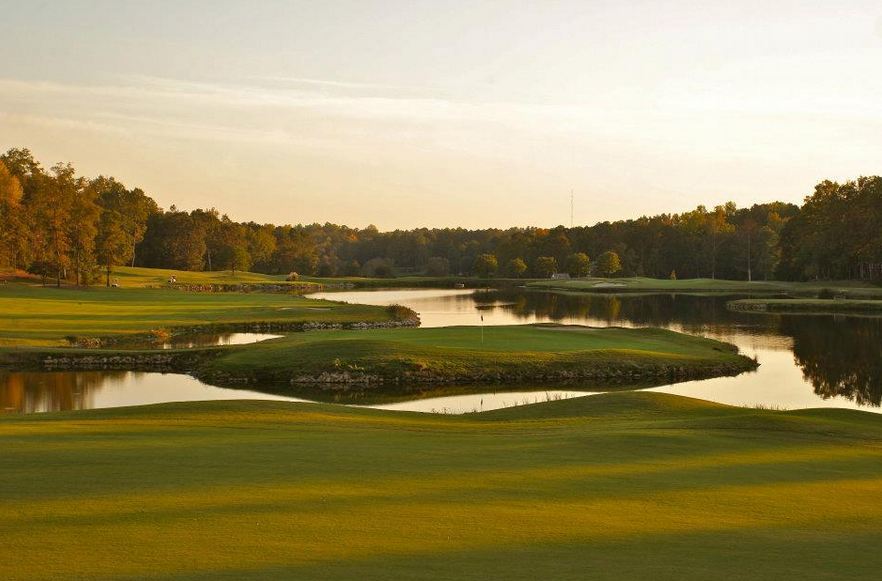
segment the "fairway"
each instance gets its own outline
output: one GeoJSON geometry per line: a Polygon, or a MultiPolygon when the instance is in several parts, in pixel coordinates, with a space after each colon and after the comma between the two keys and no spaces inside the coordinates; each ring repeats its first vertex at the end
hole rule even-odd
{"type": "Polygon", "coordinates": [[[698,579],[719,578],[787,579],[876,578],[882,559],[876,548],[882,521],[882,417],[840,410],[776,412],[727,407],[674,396],[633,392],[603,395],[458,417],[385,412],[318,405],[259,402],[208,402],[0,419],[0,531],[0,577],[7,579],[441,579],[698,579]]]}
{"type": "Polygon", "coordinates": [[[673,292],[678,293],[790,293],[814,296],[822,290],[844,294],[858,298],[863,297],[873,298],[882,296],[882,288],[869,282],[857,281],[814,281],[810,282],[730,280],[705,278],[683,279],[666,279],[639,277],[605,278],[594,277],[586,277],[568,280],[545,280],[528,282],[527,287],[539,290],[616,293],[634,292],[655,293],[673,292]]]}
{"type": "Polygon", "coordinates": [[[145,333],[158,328],[169,329],[256,322],[296,322],[317,321],[334,323],[353,322],[381,322],[393,319],[383,307],[353,305],[309,299],[287,293],[197,293],[174,290],[98,288],[60,289],[12,284],[0,287],[0,346],[21,345],[59,346],[67,344],[66,335],[98,337],[145,333]]]}

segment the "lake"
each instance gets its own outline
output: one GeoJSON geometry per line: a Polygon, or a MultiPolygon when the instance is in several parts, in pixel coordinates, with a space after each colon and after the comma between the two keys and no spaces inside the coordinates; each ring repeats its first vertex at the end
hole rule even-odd
{"type": "MultiPolygon", "coordinates": [[[[325,292],[310,296],[355,303],[407,305],[420,313],[423,326],[478,325],[483,323],[490,334],[494,325],[552,322],[601,326],[653,326],[720,339],[737,345],[742,352],[759,360],[759,370],[742,375],[653,387],[648,389],[736,405],[789,409],[812,407],[839,407],[878,411],[882,393],[882,318],[833,316],[753,314],[726,310],[725,302],[743,296],[559,294],[518,289],[499,291],[397,289],[391,290],[325,292]]],[[[464,413],[573,397],[604,391],[604,386],[525,386],[519,390],[463,387],[436,389],[400,387],[395,393],[296,391],[267,388],[267,392],[217,388],[183,375],[151,373],[105,372],[56,372],[18,373],[0,372],[0,410],[21,413],[216,399],[267,399],[297,401],[323,401],[380,408],[442,413],[464,413]]],[[[238,337],[228,342],[253,341],[255,337],[238,337]]]]}

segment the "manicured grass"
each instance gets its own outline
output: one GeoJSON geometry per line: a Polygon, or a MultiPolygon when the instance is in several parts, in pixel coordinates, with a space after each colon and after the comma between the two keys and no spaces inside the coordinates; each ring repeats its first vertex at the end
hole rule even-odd
{"type": "Polygon", "coordinates": [[[865,314],[882,314],[882,300],[830,299],[740,299],[727,303],[727,307],[733,310],[763,312],[796,313],[842,313],[865,314]]]}
{"type": "Polygon", "coordinates": [[[470,288],[490,287],[518,285],[526,283],[529,279],[489,278],[445,276],[439,277],[412,275],[384,278],[354,276],[344,277],[329,277],[301,276],[298,281],[291,282],[285,281],[286,275],[270,275],[247,272],[237,272],[235,276],[228,270],[221,271],[197,272],[164,269],[121,267],[116,267],[113,276],[122,287],[166,287],[170,277],[175,275],[178,285],[236,285],[240,284],[257,285],[286,285],[307,290],[321,286],[333,287],[348,286],[363,288],[453,288],[455,284],[462,283],[470,288]]]}
{"type": "Polygon", "coordinates": [[[441,380],[470,381],[515,379],[532,380],[572,373],[577,377],[604,376],[646,377],[668,372],[671,367],[682,368],[687,373],[721,375],[720,367],[732,373],[754,368],[753,361],[738,355],[734,347],[721,342],[659,329],[592,328],[577,326],[540,325],[513,326],[465,327],[339,331],[294,334],[283,338],[229,349],[199,370],[200,376],[216,380],[228,377],[256,381],[283,382],[302,377],[316,377],[324,373],[379,377],[385,380],[437,381],[441,380]]]}
{"type": "Polygon", "coordinates": [[[416,579],[877,579],[882,560],[877,544],[882,523],[882,416],[857,412],[830,410],[779,412],[732,408],[660,393],[617,393],[459,417],[437,416],[270,402],[210,402],[0,418],[0,532],[0,579],[57,579],[416,579]]]}
{"type": "Polygon", "coordinates": [[[333,287],[344,285],[350,285],[357,288],[453,288],[458,284],[462,284],[466,288],[493,288],[521,286],[535,279],[523,279],[500,277],[486,278],[462,276],[444,276],[440,277],[409,275],[386,278],[354,277],[302,277],[301,281],[305,283],[313,283],[333,287]]]}
{"type": "Polygon", "coordinates": [[[621,278],[609,278],[587,277],[570,280],[551,280],[533,281],[526,285],[531,288],[550,290],[564,290],[586,292],[718,292],[745,293],[780,293],[785,292],[814,294],[822,290],[828,290],[866,296],[882,296],[882,287],[859,281],[829,281],[807,282],[765,281],[740,281],[716,279],[684,279],[672,280],[641,277],[621,278]]]}
{"type": "MultiPolygon", "coordinates": [[[[235,277],[230,270],[218,271],[188,271],[135,267],[116,267],[113,272],[112,278],[117,279],[121,287],[154,287],[167,286],[170,277],[174,276],[179,284],[291,284],[286,282],[284,275],[270,275],[248,272],[236,272],[235,277]]],[[[101,282],[105,282],[102,277],[101,282]]]]}
{"type": "Polygon", "coordinates": [[[316,321],[330,322],[387,321],[391,315],[381,307],[354,305],[308,299],[284,293],[192,293],[174,290],[111,288],[59,289],[29,285],[9,284],[0,287],[0,345],[63,345],[65,336],[105,336],[144,333],[153,329],[260,321],[287,322],[316,321]]]}

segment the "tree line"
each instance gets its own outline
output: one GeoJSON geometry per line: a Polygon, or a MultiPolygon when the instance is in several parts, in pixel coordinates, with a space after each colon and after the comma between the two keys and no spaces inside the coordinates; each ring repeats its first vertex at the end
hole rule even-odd
{"type": "Polygon", "coordinates": [[[235,221],[213,209],[181,210],[173,206],[164,211],[141,188],[130,189],[112,177],[84,178],[68,162],[44,169],[27,149],[13,148],[0,156],[0,266],[21,268],[60,285],[63,280],[83,285],[102,277],[109,286],[113,266],[126,265],[189,270],[251,270],[262,273],[325,276],[391,276],[403,274],[527,277],[548,277],[554,274],[673,278],[778,279],[792,280],[857,278],[882,279],[882,177],[864,177],[844,183],[822,182],[801,206],[779,201],[738,208],[732,203],[675,214],[663,214],[577,227],[488,229],[426,228],[380,232],[376,227],[356,228],[333,224],[274,225],[235,221]]]}

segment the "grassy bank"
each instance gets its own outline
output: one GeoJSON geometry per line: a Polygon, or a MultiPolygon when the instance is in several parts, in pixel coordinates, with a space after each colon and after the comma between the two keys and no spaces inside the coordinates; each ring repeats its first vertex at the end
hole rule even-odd
{"type": "Polygon", "coordinates": [[[353,322],[382,322],[391,320],[393,315],[382,307],[343,304],[329,301],[320,301],[281,293],[193,293],[171,290],[113,288],[60,289],[18,284],[0,285],[0,346],[21,345],[57,346],[67,344],[65,337],[105,337],[143,334],[155,329],[187,328],[209,326],[228,326],[245,323],[273,322],[290,323],[313,321],[332,323],[353,322]]]}
{"type": "Polygon", "coordinates": [[[834,314],[838,313],[869,314],[882,315],[882,300],[828,299],[794,299],[740,299],[727,303],[727,307],[733,310],[757,312],[834,314]]]}
{"type": "Polygon", "coordinates": [[[882,296],[882,287],[861,281],[829,281],[807,282],[767,281],[740,281],[716,279],[681,279],[675,280],[640,277],[620,278],[609,278],[588,277],[570,280],[551,280],[531,281],[527,285],[530,289],[613,293],[620,292],[669,293],[788,293],[814,295],[823,292],[830,292],[858,297],[867,296],[882,296]]]}
{"type": "Polygon", "coordinates": [[[727,407],[663,394],[618,393],[460,417],[435,416],[268,402],[210,402],[0,418],[0,530],[0,577],[7,579],[363,579],[697,579],[720,578],[876,579],[882,558],[876,549],[882,519],[882,417],[839,410],[775,412],[727,407]]]}
{"type": "Polygon", "coordinates": [[[539,325],[472,327],[347,331],[293,334],[280,339],[232,348],[199,369],[199,375],[213,382],[235,381],[300,383],[449,382],[521,381],[601,378],[638,380],[652,377],[689,378],[737,373],[755,367],[754,361],[737,354],[734,347],[720,342],[659,329],[592,328],[575,326],[539,325]]]}

